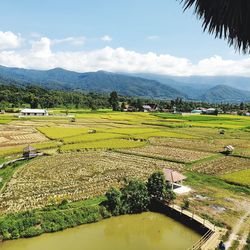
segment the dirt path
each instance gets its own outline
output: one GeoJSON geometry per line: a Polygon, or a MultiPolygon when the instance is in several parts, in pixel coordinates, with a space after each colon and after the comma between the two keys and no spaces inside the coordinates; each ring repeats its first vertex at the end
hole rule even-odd
{"type": "Polygon", "coordinates": [[[240,242],[240,245],[243,246],[244,244],[244,240],[238,238],[238,235],[242,227],[250,215],[250,204],[246,202],[243,207],[245,212],[241,218],[239,219],[234,228],[233,228],[231,233],[227,242],[225,242],[226,249],[229,249],[231,246],[233,242],[233,241],[238,239],[240,242]]]}

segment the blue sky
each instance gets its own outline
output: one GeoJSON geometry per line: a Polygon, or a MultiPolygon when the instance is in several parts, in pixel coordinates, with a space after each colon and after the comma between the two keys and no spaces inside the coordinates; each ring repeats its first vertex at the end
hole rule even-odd
{"type": "MultiPolygon", "coordinates": [[[[8,66],[33,67],[24,61],[34,60],[34,68],[49,68],[55,66],[61,66],[66,68],[80,71],[100,69],[127,71],[125,67],[107,67],[107,62],[93,67],[93,53],[98,53],[97,58],[108,58],[107,53],[122,57],[116,63],[123,60],[122,55],[129,57],[133,51],[138,59],[138,63],[142,63],[145,55],[151,52],[155,55],[153,60],[156,65],[159,60],[162,64],[154,73],[158,73],[162,69],[162,65],[168,67],[172,60],[180,60],[180,64],[184,63],[188,66],[195,67],[201,62],[206,64],[209,59],[210,64],[219,63],[223,67],[216,74],[229,74],[225,70],[226,66],[234,67],[239,62],[245,64],[234,74],[241,75],[249,75],[245,68],[249,66],[249,55],[241,55],[228,46],[226,41],[217,39],[210,35],[202,32],[201,22],[193,14],[192,10],[183,13],[181,4],[175,0],[159,0],[155,1],[149,0],[61,0],[1,0],[0,5],[1,12],[0,21],[0,49],[2,37],[2,55],[0,55],[0,63],[8,66]],[[68,64],[58,64],[58,55],[63,53],[69,59],[71,54],[75,61],[77,56],[86,56],[85,62],[78,62],[85,66],[79,67],[68,64]],[[8,46],[4,44],[10,38],[6,32],[11,32],[20,39],[18,45],[8,46]],[[54,62],[46,66],[46,57],[53,57],[54,62]],[[117,52],[118,47],[124,50],[117,52]],[[86,66],[89,61],[92,67],[86,66]],[[183,57],[187,62],[182,62],[183,57]]],[[[190,71],[184,70],[184,74],[205,74],[204,69],[200,70],[194,68],[190,71]]],[[[177,70],[166,70],[163,74],[181,74],[181,68],[177,70]]],[[[142,71],[138,66],[129,70],[129,60],[126,64],[129,71],[142,71]]],[[[150,64],[151,53],[146,60],[150,64]]],[[[213,69],[206,73],[211,75],[213,69]]],[[[109,60],[114,60],[114,55],[109,60]]],[[[131,56],[131,61],[136,56],[131,56]]],[[[179,63],[175,61],[174,65],[179,63]]]]}

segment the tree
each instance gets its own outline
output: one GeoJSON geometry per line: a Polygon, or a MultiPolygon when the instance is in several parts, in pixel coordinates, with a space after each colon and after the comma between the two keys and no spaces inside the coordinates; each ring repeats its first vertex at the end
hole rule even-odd
{"type": "Polygon", "coordinates": [[[139,180],[135,179],[127,182],[123,188],[121,189],[122,195],[122,206],[124,210],[123,213],[139,213],[147,210],[150,202],[150,200],[146,184],[139,180]]]}
{"type": "Polygon", "coordinates": [[[122,102],[121,107],[122,112],[124,109],[126,109],[126,105],[125,102],[122,102]]]}
{"type": "Polygon", "coordinates": [[[241,102],[240,105],[240,110],[244,110],[245,108],[245,106],[243,102],[241,102]]]}
{"type": "Polygon", "coordinates": [[[153,199],[161,200],[165,199],[166,195],[166,182],[164,174],[161,172],[155,172],[148,178],[147,187],[150,198],[153,199]]]}
{"type": "Polygon", "coordinates": [[[106,193],[105,195],[107,199],[106,205],[107,205],[108,210],[114,215],[119,215],[121,210],[121,198],[122,194],[121,194],[120,190],[119,190],[115,188],[111,187],[106,193]]]}
{"type": "Polygon", "coordinates": [[[119,109],[119,105],[117,92],[115,91],[111,92],[110,95],[109,102],[111,106],[113,111],[118,111],[119,109]]]}

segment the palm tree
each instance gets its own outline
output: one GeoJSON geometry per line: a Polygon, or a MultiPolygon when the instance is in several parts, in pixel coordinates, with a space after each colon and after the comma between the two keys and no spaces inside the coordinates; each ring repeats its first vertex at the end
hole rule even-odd
{"type": "Polygon", "coordinates": [[[177,0],[183,3],[184,10],[188,9],[194,5],[194,10],[200,20],[201,19],[203,22],[203,27],[204,31],[215,34],[215,37],[223,38],[227,40],[230,46],[234,45],[236,49],[245,53],[250,53],[250,0],[177,0]]]}

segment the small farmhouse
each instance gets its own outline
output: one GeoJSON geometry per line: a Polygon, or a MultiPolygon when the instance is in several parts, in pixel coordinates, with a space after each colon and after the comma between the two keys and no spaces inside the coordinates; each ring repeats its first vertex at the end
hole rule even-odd
{"type": "Polygon", "coordinates": [[[37,156],[37,152],[36,149],[29,145],[30,146],[25,147],[23,150],[23,157],[28,158],[37,156]]]}
{"type": "Polygon", "coordinates": [[[217,115],[218,114],[218,110],[214,108],[209,108],[207,109],[202,111],[202,114],[213,115],[217,115]]]}
{"type": "Polygon", "coordinates": [[[48,116],[48,111],[44,109],[23,109],[22,111],[21,109],[20,116],[48,116]]]}
{"type": "Polygon", "coordinates": [[[163,172],[166,180],[171,186],[172,190],[174,189],[174,185],[182,185],[182,181],[186,179],[187,177],[176,171],[169,169],[163,169],[163,172]]]}
{"type": "Polygon", "coordinates": [[[146,104],[141,107],[143,107],[143,111],[146,112],[153,112],[158,110],[158,106],[155,104],[146,104]]]}

